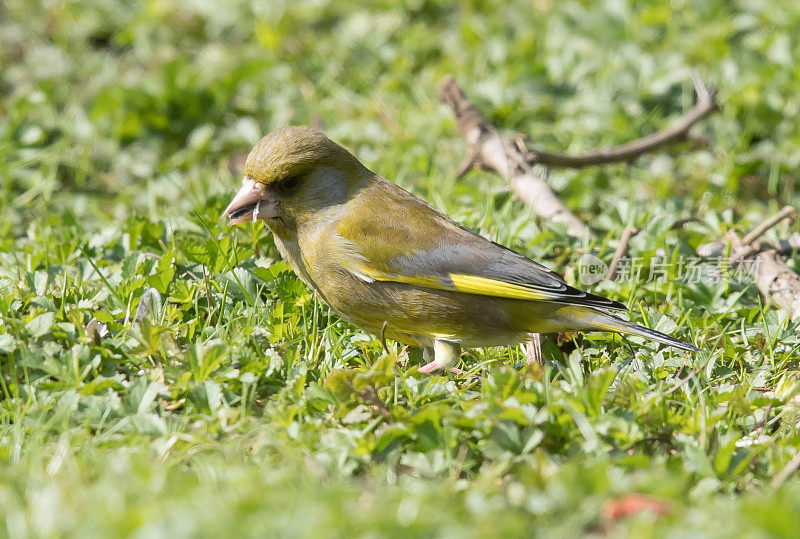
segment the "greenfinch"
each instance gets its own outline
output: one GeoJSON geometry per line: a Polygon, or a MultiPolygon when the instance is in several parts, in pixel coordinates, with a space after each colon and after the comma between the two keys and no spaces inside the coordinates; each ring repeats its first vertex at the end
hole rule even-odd
{"type": "Polygon", "coordinates": [[[279,128],[261,139],[245,160],[243,185],[224,212],[231,224],[262,220],[273,234],[277,248],[296,273],[326,303],[347,320],[373,334],[422,348],[426,364],[418,370],[424,373],[453,368],[463,348],[509,345],[529,340],[534,333],[601,330],[635,335],[694,352],[697,347],[615,316],[612,312],[625,310],[625,305],[569,286],[560,275],[514,251],[493,242],[461,226],[419,198],[363,166],[355,156],[317,130],[302,125],[279,128]]]}

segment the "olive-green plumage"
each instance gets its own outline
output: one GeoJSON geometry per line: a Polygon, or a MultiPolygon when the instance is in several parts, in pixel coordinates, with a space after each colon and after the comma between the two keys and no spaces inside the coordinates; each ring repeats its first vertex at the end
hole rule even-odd
{"type": "Polygon", "coordinates": [[[638,335],[687,350],[697,349],[673,338],[626,321],[609,312],[624,309],[622,304],[572,288],[557,274],[517,253],[464,229],[425,202],[364,167],[353,155],[318,131],[307,127],[284,127],[264,137],[248,155],[242,188],[226,211],[233,223],[262,218],[273,233],[277,247],[300,278],[318,293],[327,304],[351,322],[378,336],[385,325],[386,337],[423,348],[432,361],[419,370],[425,372],[453,366],[463,346],[470,347],[515,344],[528,339],[532,333],[577,330],[607,330],[638,335]]]}

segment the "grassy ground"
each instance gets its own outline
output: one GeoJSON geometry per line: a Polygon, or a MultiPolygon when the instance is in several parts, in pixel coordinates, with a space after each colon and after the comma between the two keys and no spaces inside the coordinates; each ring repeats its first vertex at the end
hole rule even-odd
{"type": "Polygon", "coordinates": [[[725,274],[697,281],[681,268],[699,244],[758,223],[786,203],[800,204],[795,185],[800,157],[800,7],[785,1],[573,2],[376,2],[367,10],[351,1],[245,3],[3,0],[0,11],[0,533],[12,536],[80,534],[163,536],[276,533],[287,536],[540,535],[789,535],[800,527],[800,482],[780,475],[800,446],[797,325],[782,311],[766,305],[750,281],[725,274]],[[461,375],[420,376],[415,353],[395,347],[386,355],[374,338],[338,319],[289,272],[260,223],[229,229],[219,215],[240,182],[228,169],[229,160],[278,125],[315,122],[372,168],[430,201],[463,224],[561,271],[577,285],[576,261],[588,251],[608,262],[626,225],[641,228],[630,249],[644,269],[638,278],[597,283],[595,290],[630,305],[632,319],[696,343],[706,351],[693,356],[634,340],[635,355],[618,337],[599,334],[545,343],[546,367],[529,371],[519,348],[476,350],[464,356],[461,375]],[[452,73],[497,126],[530,134],[539,147],[576,153],[625,141],[666,126],[692,105],[691,69],[716,86],[725,109],[696,130],[712,141],[706,150],[679,146],[626,165],[549,173],[565,203],[594,228],[597,239],[583,243],[538,220],[491,174],[475,172],[458,182],[453,175],[464,150],[450,112],[436,101],[436,84],[452,73]],[[659,509],[616,521],[610,513],[629,493],[653,496],[659,509]],[[84,327],[94,317],[111,332],[97,344],[84,327]],[[691,216],[700,220],[673,231],[674,220],[691,216]],[[648,271],[663,258],[663,274],[648,271]],[[137,308],[151,313],[137,324],[137,308]]]}

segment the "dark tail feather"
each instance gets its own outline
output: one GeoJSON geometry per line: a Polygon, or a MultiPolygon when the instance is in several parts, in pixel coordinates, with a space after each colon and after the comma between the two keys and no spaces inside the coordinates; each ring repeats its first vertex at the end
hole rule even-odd
{"type": "Polygon", "coordinates": [[[602,321],[598,324],[603,329],[620,333],[630,334],[652,340],[687,351],[696,352],[701,351],[701,349],[665,334],[636,324],[622,319],[608,313],[601,313],[604,315],[602,321]]]}

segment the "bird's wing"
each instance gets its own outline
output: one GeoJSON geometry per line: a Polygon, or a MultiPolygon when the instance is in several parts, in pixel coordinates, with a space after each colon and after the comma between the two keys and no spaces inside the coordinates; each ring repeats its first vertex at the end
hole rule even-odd
{"type": "Polygon", "coordinates": [[[554,302],[595,307],[612,310],[626,310],[625,306],[620,303],[582,291],[570,286],[555,272],[513,251],[461,227],[417,197],[384,180],[381,191],[363,193],[337,225],[339,247],[344,250],[338,258],[346,261],[345,268],[363,280],[396,282],[428,288],[503,298],[554,302]]]}

